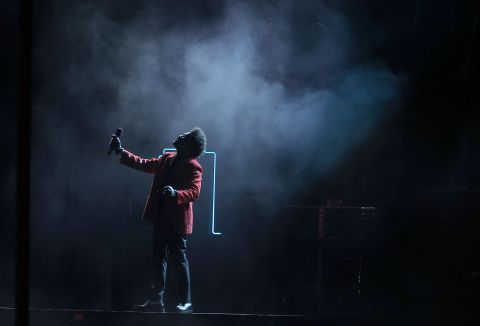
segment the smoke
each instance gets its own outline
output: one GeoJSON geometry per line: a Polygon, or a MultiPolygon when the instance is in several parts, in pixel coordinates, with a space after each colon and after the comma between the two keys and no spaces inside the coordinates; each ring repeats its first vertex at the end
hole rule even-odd
{"type": "MultiPolygon", "coordinates": [[[[197,125],[206,131],[209,149],[218,153],[218,190],[231,196],[220,202],[234,210],[244,204],[234,200],[236,194],[247,192],[259,196],[265,206],[274,206],[273,198],[277,200],[296,193],[326,174],[378,124],[392,116],[400,99],[401,79],[379,60],[371,60],[368,51],[368,40],[355,39],[351,25],[340,12],[314,1],[300,5],[288,0],[268,5],[245,2],[210,5],[206,10],[210,15],[194,14],[197,9],[179,5],[180,11],[148,1],[130,5],[114,2],[57,2],[45,14],[36,38],[35,71],[33,170],[33,224],[35,243],[65,246],[50,255],[56,257],[71,249],[76,254],[60,257],[56,264],[75,261],[79,269],[74,273],[93,275],[106,284],[108,261],[102,258],[110,252],[109,238],[102,235],[111,227],[116,212],[124,212],[126,192],[140,213],[151,177],[138,174],[131,180],[116,167],[118,163],[105,156],[109,135],[118,127],[124,128],[123,144],[126,149],[145,157],[157,156],[178,135],[197,125]],[[79,251],[94,251],[98,254],[88,258],[79,251]],[[94,272],[87,270],[90,265],[97,266],[94,272]]],[[[72,285],[64,279],[66,289],[72,285]]]]}
{"type": "Polygon", "coordinates": [[[176,135],[197,125],[206,130],[210,149],[218,152],[221,177],[236,181],[236,189],[260,189],[276,184],[278,190],[300,178],[318,177],[326,173],[379,122],[390,114],[399,95],[399,78],[380,62],[372,61],[353,62],[357,46],[363,40],[354,40],[348,23],[340,13],[319,4],[312,4],[301,10],[288,1],[276,6],[257,6],[243,3],[227,6],[218,17],[207,22],[191,22],[165,28],[165,13],[149,4],[129,21],[113,21],[104,8],[88,5],[73,9],[67,25],[74,41],[82,44],[74,46],[80,51],[63,76],[68,95],[80,103],[90,126],[103,134],[121,124],[126,130],[125,143],[128,148],[142,155],[149,155],[136,146],[134,137],[151,146],[166,147],[176,135]],[[313,12],[303,21],[290,12],[299,12],[302,20],[308,11],[313,12]]]}

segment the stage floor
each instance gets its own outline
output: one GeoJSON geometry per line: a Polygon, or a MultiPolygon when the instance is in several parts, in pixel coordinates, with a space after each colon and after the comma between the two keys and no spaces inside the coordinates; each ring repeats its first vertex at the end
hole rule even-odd
{"type": "MultiPolygon", "coordinates": [[[[397,326],[424,325],[480,325],[480,320],[476,318],[467,318],[467,316],[440,316],[428,317],[384,316],[348,316],[323,313],[314,315],[289,315],[255,314],[213,313],[196,313],[188,314],[121,311],[68,309],[30,309],[30,326],[120,326],[143,325],[147,326],[154,325],[196,326],[217,325],[247,325],[276,326],[291,325],[300,326],[304,325],[341,326],[372,325],[385,326],[393,325],[397,326]]],[[[15,326],[15,308],[7,307],[0,307],[0,326],[15,326]]]]}

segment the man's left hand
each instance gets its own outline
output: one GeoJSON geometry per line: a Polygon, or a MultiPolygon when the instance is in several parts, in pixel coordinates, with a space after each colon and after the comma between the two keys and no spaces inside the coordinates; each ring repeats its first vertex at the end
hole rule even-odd
{"type": "Polygon", "coordinates": [[[169,186],[165,186],[163,189],[163,195],[169,197],[175,197],[177,193],[177,192],[173,187],[169,186]]]}

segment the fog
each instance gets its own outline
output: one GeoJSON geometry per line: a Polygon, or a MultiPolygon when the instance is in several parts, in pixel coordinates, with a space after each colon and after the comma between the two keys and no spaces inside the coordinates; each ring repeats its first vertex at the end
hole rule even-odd
{"type": "MultiPolygon", "coordinates": [[[[264,189],[275,183],[278,190],[300,178],[324,175],[377,124],[395,111],[399,97],[400,78],[393,73],[379,60],[355,60],[365,47],[364,40],[354,39],[349,24],[341,14],[320,4],[311,4],[302,9],[288,1],[270,5],[255,5],[245,2],[226,4],[216,17],[206,21],[179,19],[178,23],[169,23],[162,7],[149,2],[125,20],[113,20],[110,6],[91,4],[56,4],[56,9],[62,12],[55,25],[66,39],[66,44],[60,46],[69,56],[60,77],[65,100],[57,110],[68,110],[69,106],[81,112],[84,126],[78,127],[74,112],[56,123],[66,128],[59,143],[56,130],[51,136],[55,138],[61,152],[85,143],[84,128],[106,136],[118,126],[125,128],[124,144],[127,149],[144,156],[156,156],[163,147],[168,147],[175,136],[197,125],[203,128],[208,136],[209,149],[219,153],[220,182],[234,183],[236,188],[264,189]],[[294,16],[296,12],[301,12],[301,19],[294,16]]],[[[36,103],[44,116],[46,106],[41,98],[36,103]]],[[[40,42],[38,52],[47,51],[40,42]]],[[[43,37],[52,38],[49,31],[43,37]]]]}
{"type": "MultiPolygon", "coordinates": [[[[108,275],[103,272],[110,264],[111,241],[103,235],[119,222],[118,217],[128,205],[129,213],[139,217],[152,176],[129,173],[107,154],[109,136],[118,126],[123,128],[122,144],[126,149],[145,157],[156,157],[177,135],[197,126],[203,128],[208,138],[208,149],[218,153],[218,201],[225,210],[235,211],[229,223],[236,223],[244,204],[237,196],[247,193],[258,198],[266,208],[279,206],[281,199],[297,194],[330,171],[378,125],[397,112],[403,77],[392,72],[381,60],[369,56],[369,39],[358,39],[341,11],[313,1],[301,6],[292,1],[263,4],[244,2],[226,2],[204,7],[177,6],[177,12],[167,5],[148,1],[129,6],[115,2],[57,2],[42,8],[45,12],[37,17],[35,38],[34,129],[32,173],[34,243],[39,244],[35,250],[46,253],[51,261],[37,263],[39,280],[48,272],[48,266],[70,264],[74,270],[68,275],[88,275],[108,288],[108,275]],[[84,252],[95,249],[96,255],[79,254],[79,248],[84,252]],[[70,250],[78,251],[74,256],[63,253],[70,250]]],[[[36,288],[38,301],[58,300],[53,292],[36,288]]],[[[85,293],[90,305],[105,302],[105,297],[93,298],[85,293]]]]}

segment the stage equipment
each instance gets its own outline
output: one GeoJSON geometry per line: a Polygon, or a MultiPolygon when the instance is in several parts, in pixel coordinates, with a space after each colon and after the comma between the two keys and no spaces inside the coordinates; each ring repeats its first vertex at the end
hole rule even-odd
{"type": "Polygon", "coordinates": [[[293,301],[311,301],[303,303],[305,307],[319,311],[356,311],[361,306],[362,300],[368,287],[365,283],[365,265],[369,257],[369,241],[373,232],[373,224],[376,213],[376,207],[348,207],[287,205],[286,209],[290,219],[289,243],[293,243],[299,247],[292,250],[306,255],[296,260],[294,265],[296,270],[291,271],[290,274],[303,273],[306,277],[297,277],[297,280],[305,280],[305,284],[299,283],[292,289],[293,301]]]}

